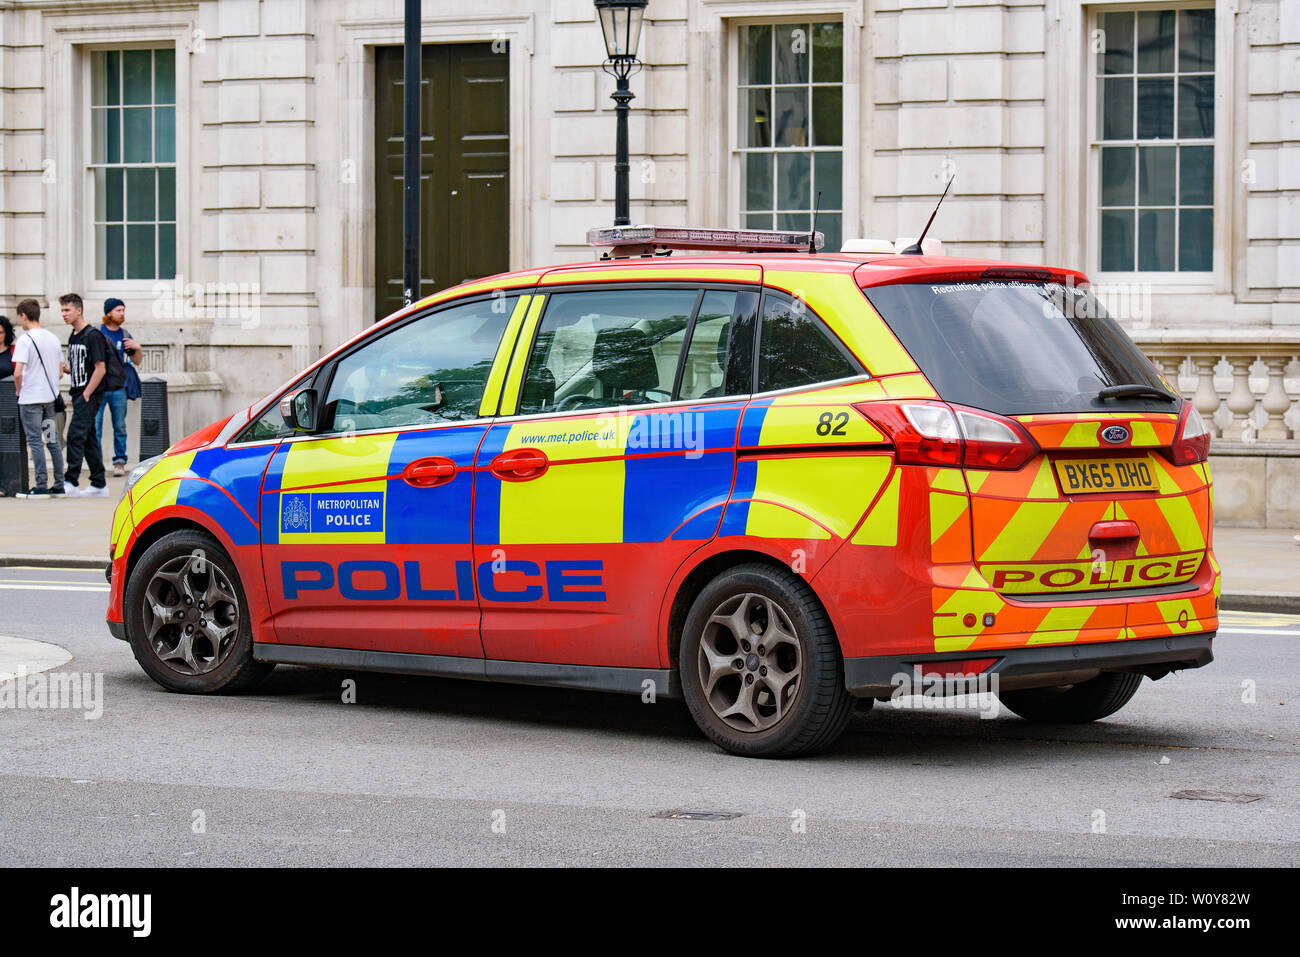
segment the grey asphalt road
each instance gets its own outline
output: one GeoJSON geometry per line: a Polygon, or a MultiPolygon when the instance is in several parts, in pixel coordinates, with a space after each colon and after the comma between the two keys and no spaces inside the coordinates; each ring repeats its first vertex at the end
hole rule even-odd
{"type": "Polygon", "coordinates": [[[57,643],[74,656],[56,671],[103,675],[103,716],[88,721],[84,711],[0,708],[0,865],[604,865],[608,864],[1296,866],[1300,856],[1300,617],[1226,613],[1212,666],[1145,685],[1123,712],[1082,728],[1035,727],[1008,713],[984,721],[976,710],[899,710],[884,706],[857,716],[833,752],[811,759],[773,763],[730,757],[699,736],[681,703],[546,689],[281,667],[252,696],[192,697],[164,693],[139,670],[127,645],[111,638],[102,624],[107,593],[100,573],[88,570],[0,568],[0,634],[57,643]],[[1170,798],[1183,790],[1263,795],[1247,803],[1170,798]],[[739,814],[724,820],[665,819],[653,815],[670,810],[739,814]],[[356,703],[343,703],[343,681],[356,680],[356,703]]]}

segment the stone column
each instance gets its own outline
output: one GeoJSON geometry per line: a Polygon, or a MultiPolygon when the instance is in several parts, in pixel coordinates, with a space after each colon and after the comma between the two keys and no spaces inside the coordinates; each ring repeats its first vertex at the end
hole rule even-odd
{"type": "Polygon", "coordinates": [[[1283,418],[1290,405],[1290,400],[1286,393],[1284,382],[1285,371],[1289,361],[1288,357],[1267,357],[1263,359],[1268,368],[1268,385],[1262,401],[1263,410],[1268,413],[1269,419],[1260,432],[1260,439],[1267,441],[1284,441],[1288,439],[1288,430],[1283,418]]]}

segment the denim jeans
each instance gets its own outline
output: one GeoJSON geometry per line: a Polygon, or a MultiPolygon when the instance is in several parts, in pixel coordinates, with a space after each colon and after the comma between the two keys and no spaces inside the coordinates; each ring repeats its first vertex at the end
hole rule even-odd
{"type": "Polygon", "coordinates": [[[47,447],[52,458],[54,482],[62,483],[64,465],[53,402],[26,404],[19,406],[20,420],[35,469],[34,487],[49,488],[45,459],[45,451],[47,447]]]}
{"type": "Polygon", "coordinates": [[[125,388],[104,393],[103,401],[95,417],[95,427],[96,441],[102,444],[102,431],[105,407],[110,410],[114,437],[113,464],[123,464],[127,463],[127,428],[126,423],[128,400],[125,388]]]}

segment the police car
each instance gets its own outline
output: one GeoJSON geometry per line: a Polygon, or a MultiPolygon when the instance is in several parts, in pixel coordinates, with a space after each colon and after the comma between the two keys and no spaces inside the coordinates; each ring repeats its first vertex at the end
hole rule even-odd
{"type": "Polygon", "coordinates": [[[814,253],[820,234],[795,233],[625,227],[592,232],[602,261],[524,270],[446,289],[363,331],[261,402],[198,431],[135,470],[112,522],[109,625],[151,677],[170,690],[194,693],[246,691],[278,663],[559,686],[683,699],[702,731],[724,749],[749,756],[788,756],[827,748],[844,728],[854,702],[888,699],[915,678],[938,679],[941,692],[978,678],[1024,719],[1052,722],[1095,721],[1123,707],[1143,680],[1211,662],[1220,583],[1212,546],[1208,428],[1092,297],[1084,275],[1069,270],[955,258],[871,243],[814,253]]]}

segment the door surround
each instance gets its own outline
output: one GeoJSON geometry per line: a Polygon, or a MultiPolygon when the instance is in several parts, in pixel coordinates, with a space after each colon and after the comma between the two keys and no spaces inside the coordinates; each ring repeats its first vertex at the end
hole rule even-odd
{"type": "MultiPolygon", "coordinates": [[[[375,226],[375,47],[403,44],[404,30],[401,18],[341,20],[335,38],[338,66],[338,174],[329,186],[322,182],[320,205],[324,223],[339,223],[333,242],[321,241],[322,259],[337,261],[342,287],[356,291],[334,317],[322,316],[323,342],[342,342],[369,325],[375,311],[375,271],[373,231],[375,226]],[[334,206],[338,216],[327,215],[327,206],[334,206]],[[333,191],[334,204],[326,197],[333,191]]],[[[517,16],[424,18],[421,31],[421,44],[506,41],[509,45],[509,171],[510,269],[524,268],[531,262],[530,223],[527,199],[531,189],[529,123],[526,110],[530,93],[534,27],[531,13],[517,16]]]]}

